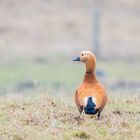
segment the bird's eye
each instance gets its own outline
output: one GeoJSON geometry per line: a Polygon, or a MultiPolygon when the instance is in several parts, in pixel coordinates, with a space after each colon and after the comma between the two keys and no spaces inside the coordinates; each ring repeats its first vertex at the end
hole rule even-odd
{"type": "Polygon", "coordinates": [[[84,54],[81,55],[84,56],[84,54]]]}

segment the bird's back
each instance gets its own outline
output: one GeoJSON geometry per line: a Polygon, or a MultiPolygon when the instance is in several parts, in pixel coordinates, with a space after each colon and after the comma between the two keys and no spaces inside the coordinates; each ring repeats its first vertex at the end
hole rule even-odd
{"type": "Polygon", "coordinates": [[[88,100],[89,97],[92,97],[92,99],[96,106],[95,107],[95,108],[100,110],[101,112],[104,107],[106,103],[107,98],[105,90],[102,86],[102,85],[97,82],[98,83],[82,83],[78,89],[77,90],[75,94],[75,100],[78,107],[79,109],[81,106],[86,107],[88,100]]]}

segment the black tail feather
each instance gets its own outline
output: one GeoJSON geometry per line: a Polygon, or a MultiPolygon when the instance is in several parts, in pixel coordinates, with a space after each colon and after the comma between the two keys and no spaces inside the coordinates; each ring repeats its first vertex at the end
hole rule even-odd
{"type": "Polygon", "coordinates": [[[99,111],[96,109],[95,110],[96,104],[92,101],[92,97],[88,97],[88,100],[87,105],[84,109],[85,113],[88,114],[95,114],[99,111]]]}

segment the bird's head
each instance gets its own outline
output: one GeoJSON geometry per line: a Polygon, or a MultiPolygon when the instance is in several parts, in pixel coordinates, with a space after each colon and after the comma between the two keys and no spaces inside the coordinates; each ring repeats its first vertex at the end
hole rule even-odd
{"type": "Polygon", "coordinates": [[[72,60],[75,61],[80,61],[84,63],[85,65],[86,63],[86,72],[90,72],[94,71],[96,64],[96,58],[94,54],[90,51],[82,51],[80,55],[74,59],[72,60]]]}

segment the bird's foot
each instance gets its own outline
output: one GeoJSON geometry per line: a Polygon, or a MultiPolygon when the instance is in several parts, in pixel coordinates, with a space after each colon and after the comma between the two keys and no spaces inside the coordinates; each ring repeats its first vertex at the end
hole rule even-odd
{"type": "Polygon", "coordinates": [[[100,120],[100,112],[98,112],[97,119],[100,120]]]}
{"type": "Polygon", "coordinates": [[[84,120],[84,111],[82,111],[80,115],[80,116],[75,117],[76,120],[79,121],[84,120]]]}

